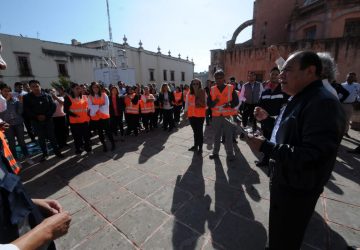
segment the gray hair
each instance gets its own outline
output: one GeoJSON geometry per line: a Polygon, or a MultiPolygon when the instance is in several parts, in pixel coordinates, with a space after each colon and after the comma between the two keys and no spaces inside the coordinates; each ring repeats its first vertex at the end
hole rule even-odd
{"type": "Polygon", "coordinates": [[[335,80],[335,77],[337,73],[337,67],[333,57],[332,58],[329,52],[318,52],[317,54],[321,60],[322,64],[322,71],[321,75],[323,79],[328,79],[330,83],[331,82],[335,80]]]}

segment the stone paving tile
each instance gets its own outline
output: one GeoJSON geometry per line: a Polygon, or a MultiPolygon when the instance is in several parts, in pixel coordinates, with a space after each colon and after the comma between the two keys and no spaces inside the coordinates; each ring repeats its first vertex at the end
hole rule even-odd
{"type": "Polygon", "coordinates": [[[329,188],[330,186],[329,184],[325,189],[325,197],[353,205],[358,206],[360,207],[360,196],[359,194],[360,186],[356,189],[357,188],[343,186],[339,186],[337,192],[333,192],[334,188],[329,188]]]}
{"type": "Polygon", "coordinates": [[[93,212],[90,208],[84,208],[84,209],[72,215],[72,219],[69,230],[69,233],[55,241],[58,249],[70,249],[76,246],[90,235],[94,233],[106,225],[106,221],[93,212]]]}
{"type": "Polygon", "coordinates": [[[125,190],[120,189],[116,192],[114,192],[110,195],[107,195],[105,199],[98,202],[94,204],[94,207],[107,219],[111,222],[115,221],[117,219],[135,205],[141,201],[137,196],[125,190]]]}
{"type": "Polygon", "coordinates": [[[214,229],[217,225],[225,213],[225,210],[215,205],[214,210],[210,210],[210,206],[212,201],[210,197],[207,195],[203,197],[197,197],[187,202],[183,207],[176,211],[175,216],[176,220],[182,223],[187,225],[202,235],[209,232],[209,231],[214,229]]]}
{"type": "Polygon", "coordinates": [[[86,241],[82,244],[75,248],[77,250],[125,250],[138,249],[118,231],[111,226],[109,226],[93,235],[90,239],[86,241]]]}
{"type": "Polygon", "coordinates": [[[303,245],[306,244],[310,247],[317,249],[326,249],[328,244],[327,233],[326,224],[323,218],[320,217],[319,214],[315,213],[311,219],[309,223],[308,228],[306,231],[303,242],[303,245]]]}
{"type": "Polygon", "coordinates": [[[155,175],[162,180],[169,183],[174,183],[174,180],[176,180],[177,176],[182,175],[184,171],[183,169],[173,167],[167,164],[165,165],[163,165],[155,167],[151,170],[151,173],[155,175]]]}
{"type": "Polygon", "coordinates": [[[236,214],[244,217],[248,219],[257,221],[261,223],[267,228],[268,228],[268,224],[269,210],[270,202],[267,200],[261,199],[257,201],[254,201],[248,193],[247,193],[242,192],[238,194],[238,197],[235,204],[231,207],[231,211],[236,214]]]}
{"type": "Polygon", "coordinates": [[[211,209],[215,210],[215,206],[218,206],[223,208],[227,210],[228,209],[236,202],[241,192],[240,190],[237,190],[230,186],[218,181],[206,180],[205,183],[205,194],[209,195],[211,197],[212,201],[211,205],[211,209]]]}
{"type": "Polygon", "coordinates": [[[148,201],[157,207],[169,214],[172,214],[176,212],[178,208],[185,204],[192,197],[190,193],[181,190],[177,188],[166,186],[164,186],[164,187],[160,189],[147,198],[148,201]]]}
{"type": "Polygon", "coordinates": [[[125,164],[118,160],[109,159],[106,163],[101,163],[96,165],[91,169],[101,174],[106,177],[112,175],[120,170],[128,167],[129,166],[125,164]]]}
{"type": "Polygon", "coordinates": [[[150,172],[153,168],[160,166],[165,165],[165,162],[160,161],[154,158],[150,158],[146,156],[142,155],[139,155],[139,165],[138,163],[135,167],[141,170],[146,172],[150,172]]]}
{"type": "Polygon", "coordinates": [[[327,214],[330,221],[338,223],[338,224],[347,226],[357,230],[360,230],[360,207],[357,207],[349,205],[344,203],[326,199],[326,202],[325,200],[327,214]]]}
{"type": "Polygon", "coordinates": [[[68,213],[73,214],[77,212],[85,207],[89,206],[88,205],[84,200],[75,193],[73,192],[70,193],[58,199],[59,202],[62,206],[64,210],[70,212],[68,213]]]}
{"type": "Polygon", "coordinates": [[[203,237],[194,231],[173,219],[168,220],[154,235],[143,244],[142,249],[147,250],[167,250],[171,249],[180,250],[200,250],[202,245],[204,241],[203,237]]]}
{"type": "Polygon", "coordinates": [[[142,198],[145,198],[160,188],[164,185],[161,180],[152,176],[148,175],[145,175],[125,186],[126,189],[134,193],[142,198]]]}
{"type": "Polygon", "coordinates": [[[88,203],[93,204],[101,200],[104,200],[108,195],[118,191],[120,188],[117,184],[110,181],[101,181],[90,185],[84,188],[79,190],[78,192],[88,203]]]}
{"type": "Polygon", "coordinates": [[[168,217],[167,215],[156,208],[144,202],[142,202],[122,216],[118,220],[113,223],[118,229],[121,232],[129,239],[134,242],[139,246],[165,221],[168,217]]]}
{"type": "Polygon", "coordinates": [[[255,249],[264,249],[265,245],[267,241],[267,235],[265,227],[259,222],[253,220],[249,220],[242,217],[236,216],[235,214],[228,212],[224,217],[219,225],[216,229],[211,232],[212,240],[221,246],[226,249],[242,250],[255,249]]]}
{"type": "Polygon", "coordinates": [[[104,177],[95,171],[91,170],[89,170],[78,174],[68,180],[68,185],[77,190],[78,190],[93,183],[100,181],[104,181],[105,177],[104,177]]]}
{"type": "Polygon", "coordinates": [[[56,176],[44,175],[44,176],[37,179],[32,180],[25,183],[26,190],[29,194],[31,197],[38,198],[47,198],[56,199],[61,197],[71,192],[71,189],[62,181],[56,176]]]}
{"type": "Polygon", "coordinates": [[[128,167],[130,168],[125,168],[119,171],[110,177],[112,180],[122,186],[125,186],[136,179],[141,177],[146,174],[145,173],[134,168],[128,167]]]}
{"type": "Polygon", "coordinates": [[[360,245],[360,231],[351,230],[351,229],[338,225],[334,223],[329,223],[330,233],[330,238],[329,249],[331,250],[346,249],[347,246],[355,246],[359,247],[360,245]]]}

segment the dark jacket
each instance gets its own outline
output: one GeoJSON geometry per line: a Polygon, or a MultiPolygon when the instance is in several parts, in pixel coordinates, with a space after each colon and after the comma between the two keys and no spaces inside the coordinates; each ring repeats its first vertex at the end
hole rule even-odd
{"type": "MultiPolygon", "coordinates": [[[[174,105],[173,103],[175,102],[175,98],[173,92],[169,91],[171,92],[168,92],[168,96],[170,105],[172,106],[174,105]]],[[[164,94],[162,93],[160,93],[158,99],[159,102],[161,107],[163,107],[164,103],[164,94]]]]}
{"type": "MultiPolygon", "coordinates": [[[[287,94],[283,93],[281,89],[281,85],[280,84],[272,91],[271,89],[267,89],[262,92],[259,103],[259,106],[266,110],[269,115],[275,118],[279,115],[280,111],[281,108],[286,104],[289,97],[287,94]]],[[[270,135],[274,125],[274,120],[272,119],[267,119],[261,122],[262,128],[263,131],[266,138],[269,139],[266,135],[270,135]]]]}
{"type": "MultiPolygon", "coordinates": [[[[116,104],[118,112],[120,116],[124,113],[125,109],[125,104],[124,97],[122,96],[117,96],[116,99],[116,104]]],[[[109,96],[109,107],[110,117],[116,116],[115,115],[113,104],[113,100],[112,96],[109,96]]]]}
{"type": "Polygon", "coordinates": [[[286,107],[276,136],[276,144],[266,140],[262,145],[260,151],[270,156],[273,169],[272,183],[288,190],[296,192],[302,192],[321,193],[325,184],[329,179],[335,163],[338,148],[344,133],[345,125],[345,115],[340,103],[330,92],[325,89],[321,81],[319,80],[312,83],[301,92],[293,97],[286,107]]]}
{"type": "Polygon", "coordinates": [[[43,91],[42,91],[40,96],[36,96],[32,93],[26,94],[23,98],[23,102],[24,116],[32,120],[37,121],[37,115],[45,115],[47,119],[51,118],[56,109],[56,105],[51,96],[43,91]]]}
{"type": "MultiPolygon", "coordinates": [[[[24,189],[19,176],[12,173],[4,157],[3,149],[1,139],[0,141],[0,244],[8,244],[15,240],[19,237],[19,231],[18,224],[24,221],[25,217],[27,217],[29,221],[29,225],[33,228],[37,225],[42,222],[43,218],[38,208],[31,200],[24,189]]],[[[55,249],[55,245],[52,241],[47,249],[55,249]]]]}

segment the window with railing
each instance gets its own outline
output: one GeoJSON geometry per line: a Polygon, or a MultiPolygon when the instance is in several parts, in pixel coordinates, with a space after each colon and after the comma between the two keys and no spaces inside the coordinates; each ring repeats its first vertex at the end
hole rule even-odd
{"type": "Polygon", "coordinates": [[[360,18],[355,18],[357,19],[351,19],[345,20],[344,35],[346,37],[351,37],[360,36],[360,18]]]}

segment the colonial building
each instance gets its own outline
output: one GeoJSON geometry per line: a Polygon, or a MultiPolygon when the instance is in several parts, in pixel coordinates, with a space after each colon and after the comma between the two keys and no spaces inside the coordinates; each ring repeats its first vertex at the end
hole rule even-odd
{"type": "Polygon", "coordinates": [[[334,57],[338,65],[338,70],[337,81],[344,81],[347,73],[353,71],[359,74],[360,64],[360,0],[257,0],[254,2],[253,19],[245,22],[236,29],[231,40],[227,42],[227,47],[223,50],[219,49],[211,50],[211,64],[209,67],[209,72],[213,72],[218,68],[223,68],[227,77],[235,76],[237,80],[247,80],[247,73],[255,70],[258,80],[263,80],[267,79],[269,70],[276,65],[267,50],[268,46],[273,44],[278,46],[282,55],[286,57],[292,52],[299,50],[328,51],[334,57]],[[251,39],[241,44],[235,44],[236,39],[240,32],[248,26],[252,26],[253,30],[251,39]]]}
{"type": "Polygon", "coordinates": [[[3,48],[2,56],[6,61],[8,65],[7,69],[0,72],[0,80],[11,85],[17,81],[27,81],[32,79],[36,79],[40,81],[44,87],[49,87],[51,82],[58,80],[60,76],[64,76],[75,82],[84,83],[89,83],[95,80],[104,82],[105,84],[114,83],[121,80],[129,84],[142,83],[152,83],[173,82],[177,84],[186,83],[190,82],[193,77],[194,63],[187,58],[182,60],[181,55],[173,57],[170,52],[166,55],[162,54],[159,47],[157,53],[143,49],[141,41],[138,48],[133,47],[127,44],[125,36],[123,44],[111,43],[101,40],[82,44],[74,39],[71,44],[66,44],[4,34],[0,34],[0,38],[3,48]]]}

